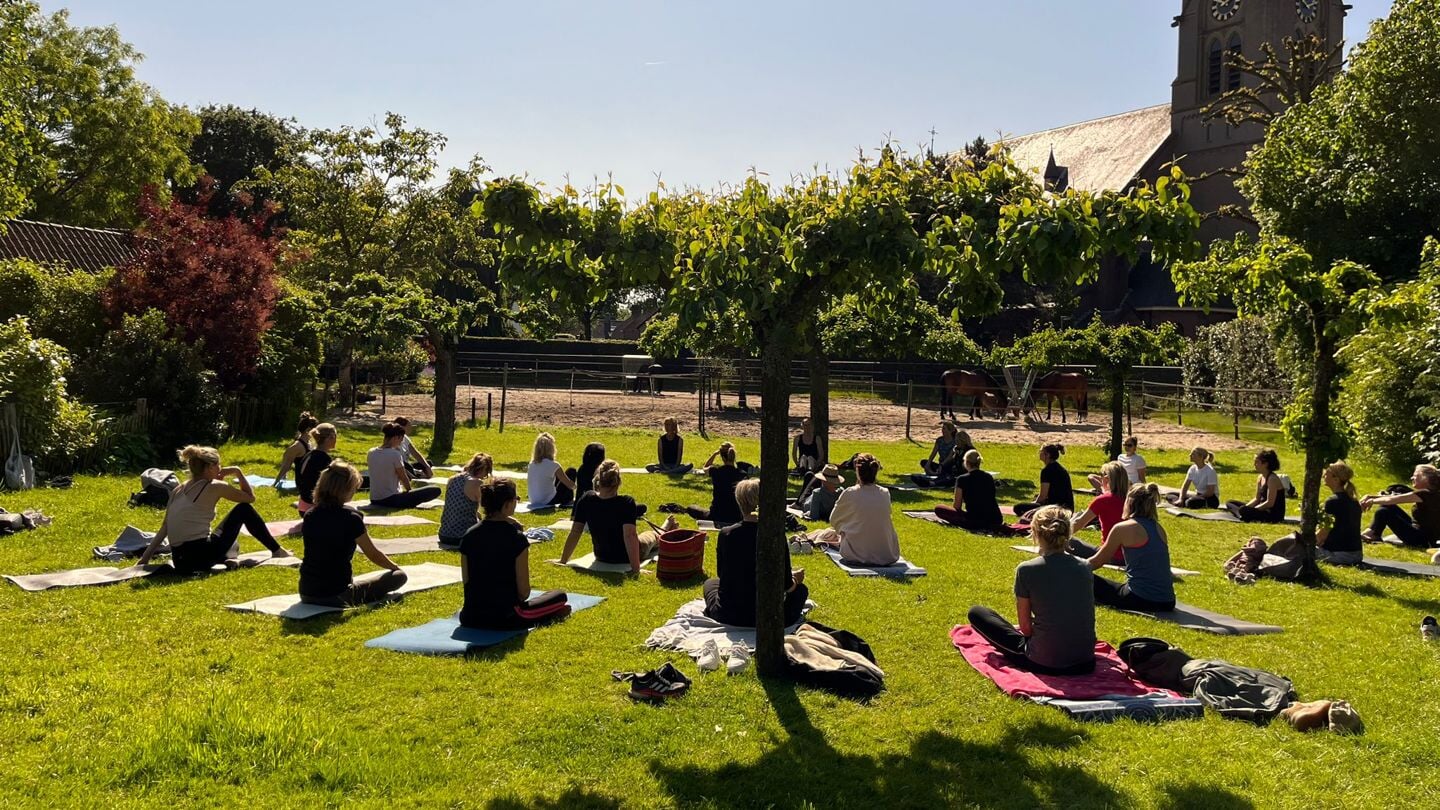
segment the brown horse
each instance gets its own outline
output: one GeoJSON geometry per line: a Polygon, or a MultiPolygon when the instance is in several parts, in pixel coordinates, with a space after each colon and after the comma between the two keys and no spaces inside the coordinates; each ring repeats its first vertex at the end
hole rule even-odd
{"type": "Polygon", "coordinates": [[[1088,392],[1089,380],[1085,374],[1076,372],[1051,372],[1037,378],[1032,388],[1032,400],[1037,408],[1042,396],[1047,408],[1047,421],[1053,418],[1053,406],[1055,401],[1059,401],[1062,417],[1062,424],[1066,422],[1065,400],[1069,398],[1074,403],[1081,423],[1086,421],[1088,414],[1088,392]]]}
{"type": "Polygon", "coordinates": [[[957,369],[951,369],[944,372],[941,379],[941,398],[940,415],[943,420],[948,410],[950,419],[956,418],[953,405],[958,397],[970,397],[972,402],[968,415],[972,420],[980,414],[982,408],[999,410],[1003,416],[1008,410],[1008,396],[1004,389],[986,372],[957,369]]]}

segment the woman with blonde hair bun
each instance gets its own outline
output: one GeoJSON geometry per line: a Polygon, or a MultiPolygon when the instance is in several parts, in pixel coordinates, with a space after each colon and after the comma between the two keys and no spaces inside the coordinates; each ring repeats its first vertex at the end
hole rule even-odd
{"type": "Polygon", "coordinates": [[[1122,522],[1115,525],[1099,550],[1088,560],[1090,568],[1097,571],[1112,561],[1120,549],[1124,549],[1123,560],[1126,581],[1118,583],[1096,574],[1093,578],[1095,602],[1125,610],[1156,612],[1173,610],[1176,604],[1167,535],[1157,518],[1157,505],[1160,499],[1158,487],[1153,484],[1135,484],[1128,490],[1122,522]]]}
{"type": "Polygon", "coordinates": [[[1038,508],[1032,517],[1030,531],[1040,555],[1020,564],[1015,571],[1014,589],[1019,625],[1013,625],[991,608],[977,606],[970,609],[968,616],[971,627],[1009,661],[1022,668],[1046,674],[1068,675],[1088,673],[1094,670],[1095,626],[1093,574],[1084,561],[1066,552],[1070,537],[1071,513],[1062,507],[1051,505],[1038,508]]]}
{"type": "Polygon", "coordinates": [[[290,552],[279,545],[254,507],[255,493],[240,467],[222,467],[219,453],[215,448],[191,445],[178,452],[179,460],[187,466],[190,477],[171,493],[162,524],[140,557],[137,565],[146,565],[165,541],[169,541],[174,569],[184,573],[207,571],[219,563],[231,568],[238,567],[238,536],[243,527],[277,558],[291,556],[290,552]],[[229,500],[236,504],[212,532],[219,500],[229,500]],[[226,478],[234,479],[235,484],[226,483],[226,478]]]}

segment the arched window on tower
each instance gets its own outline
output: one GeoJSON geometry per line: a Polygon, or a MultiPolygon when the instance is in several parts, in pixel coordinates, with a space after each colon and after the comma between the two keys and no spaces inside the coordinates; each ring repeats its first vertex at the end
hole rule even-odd
{"type": "Polygon", "coordinates": [[[1216,96],[1222,91],[1222,71],[1224,59],[1224,51],[1219,39],[1213,39],[1210,45],[1208,57],[1207,72],[1208,76],[1207,85],[1207,92],[1209,96],[1216,96]]]}
{"type": "Polygon", "coordinates": [[[1241,72],[1235,65],[1233,61],[1242,52],[1241,40],[1238,34],[1232,34],[1229,40],[1225,55],[1226,90],[1238,90],[1241,85],[1241,72]]]}

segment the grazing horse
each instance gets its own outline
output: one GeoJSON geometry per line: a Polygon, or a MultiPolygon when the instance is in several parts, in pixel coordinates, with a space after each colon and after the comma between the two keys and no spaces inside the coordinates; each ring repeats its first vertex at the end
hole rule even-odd
{"type": "Polygon", "coordinates": [[[1042,396],[1047,408],[1047,422],[1053,417],[1053,406],[1055,401],[1059,401],[1062,417],[1062,424],[1066,422],[1065,400],[1069,398],[1075,405],[1081,424],[1086,421],[1088,413],[1088,378],[1085,374],[1076,372],[1051,372],[1037,378],[1032,388],[1032,400],[1037,408],[1042,396]]]}
{"type": "Polygon", "coordinates": [[[1003,414],[1007,411],[1009,406],[1007,392],[986,372],[957,369],[951,369],[944,372],[941,379],[941,398],[940,415],[943,420],[948,410],[950,419],[955,419],[954,403],[958,397],[972,397],[972,404],[967,416],[973,419],[978,416],[982,408],[996,409],[1003,414]]]}

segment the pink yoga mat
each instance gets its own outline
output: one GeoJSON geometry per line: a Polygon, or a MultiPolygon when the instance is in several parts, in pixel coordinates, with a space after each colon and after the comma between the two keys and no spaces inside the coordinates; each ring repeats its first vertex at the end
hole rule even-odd
{"type": "Polygon", "coordinates": [[[1132,673],[1107,642],[1096,641],[1096,668],[1092,674],[1069,676],[1044,675],[1024,670],[1011,664],[969,625],[953,627],[951,640],[969,664],[1012,697],[1045,697],[1075,700],[1087,700],[1110,696],[1134,697],[1160,693],[1175,697],[1183,697],[1174,692],[1145,684],[1132,673]]]}

